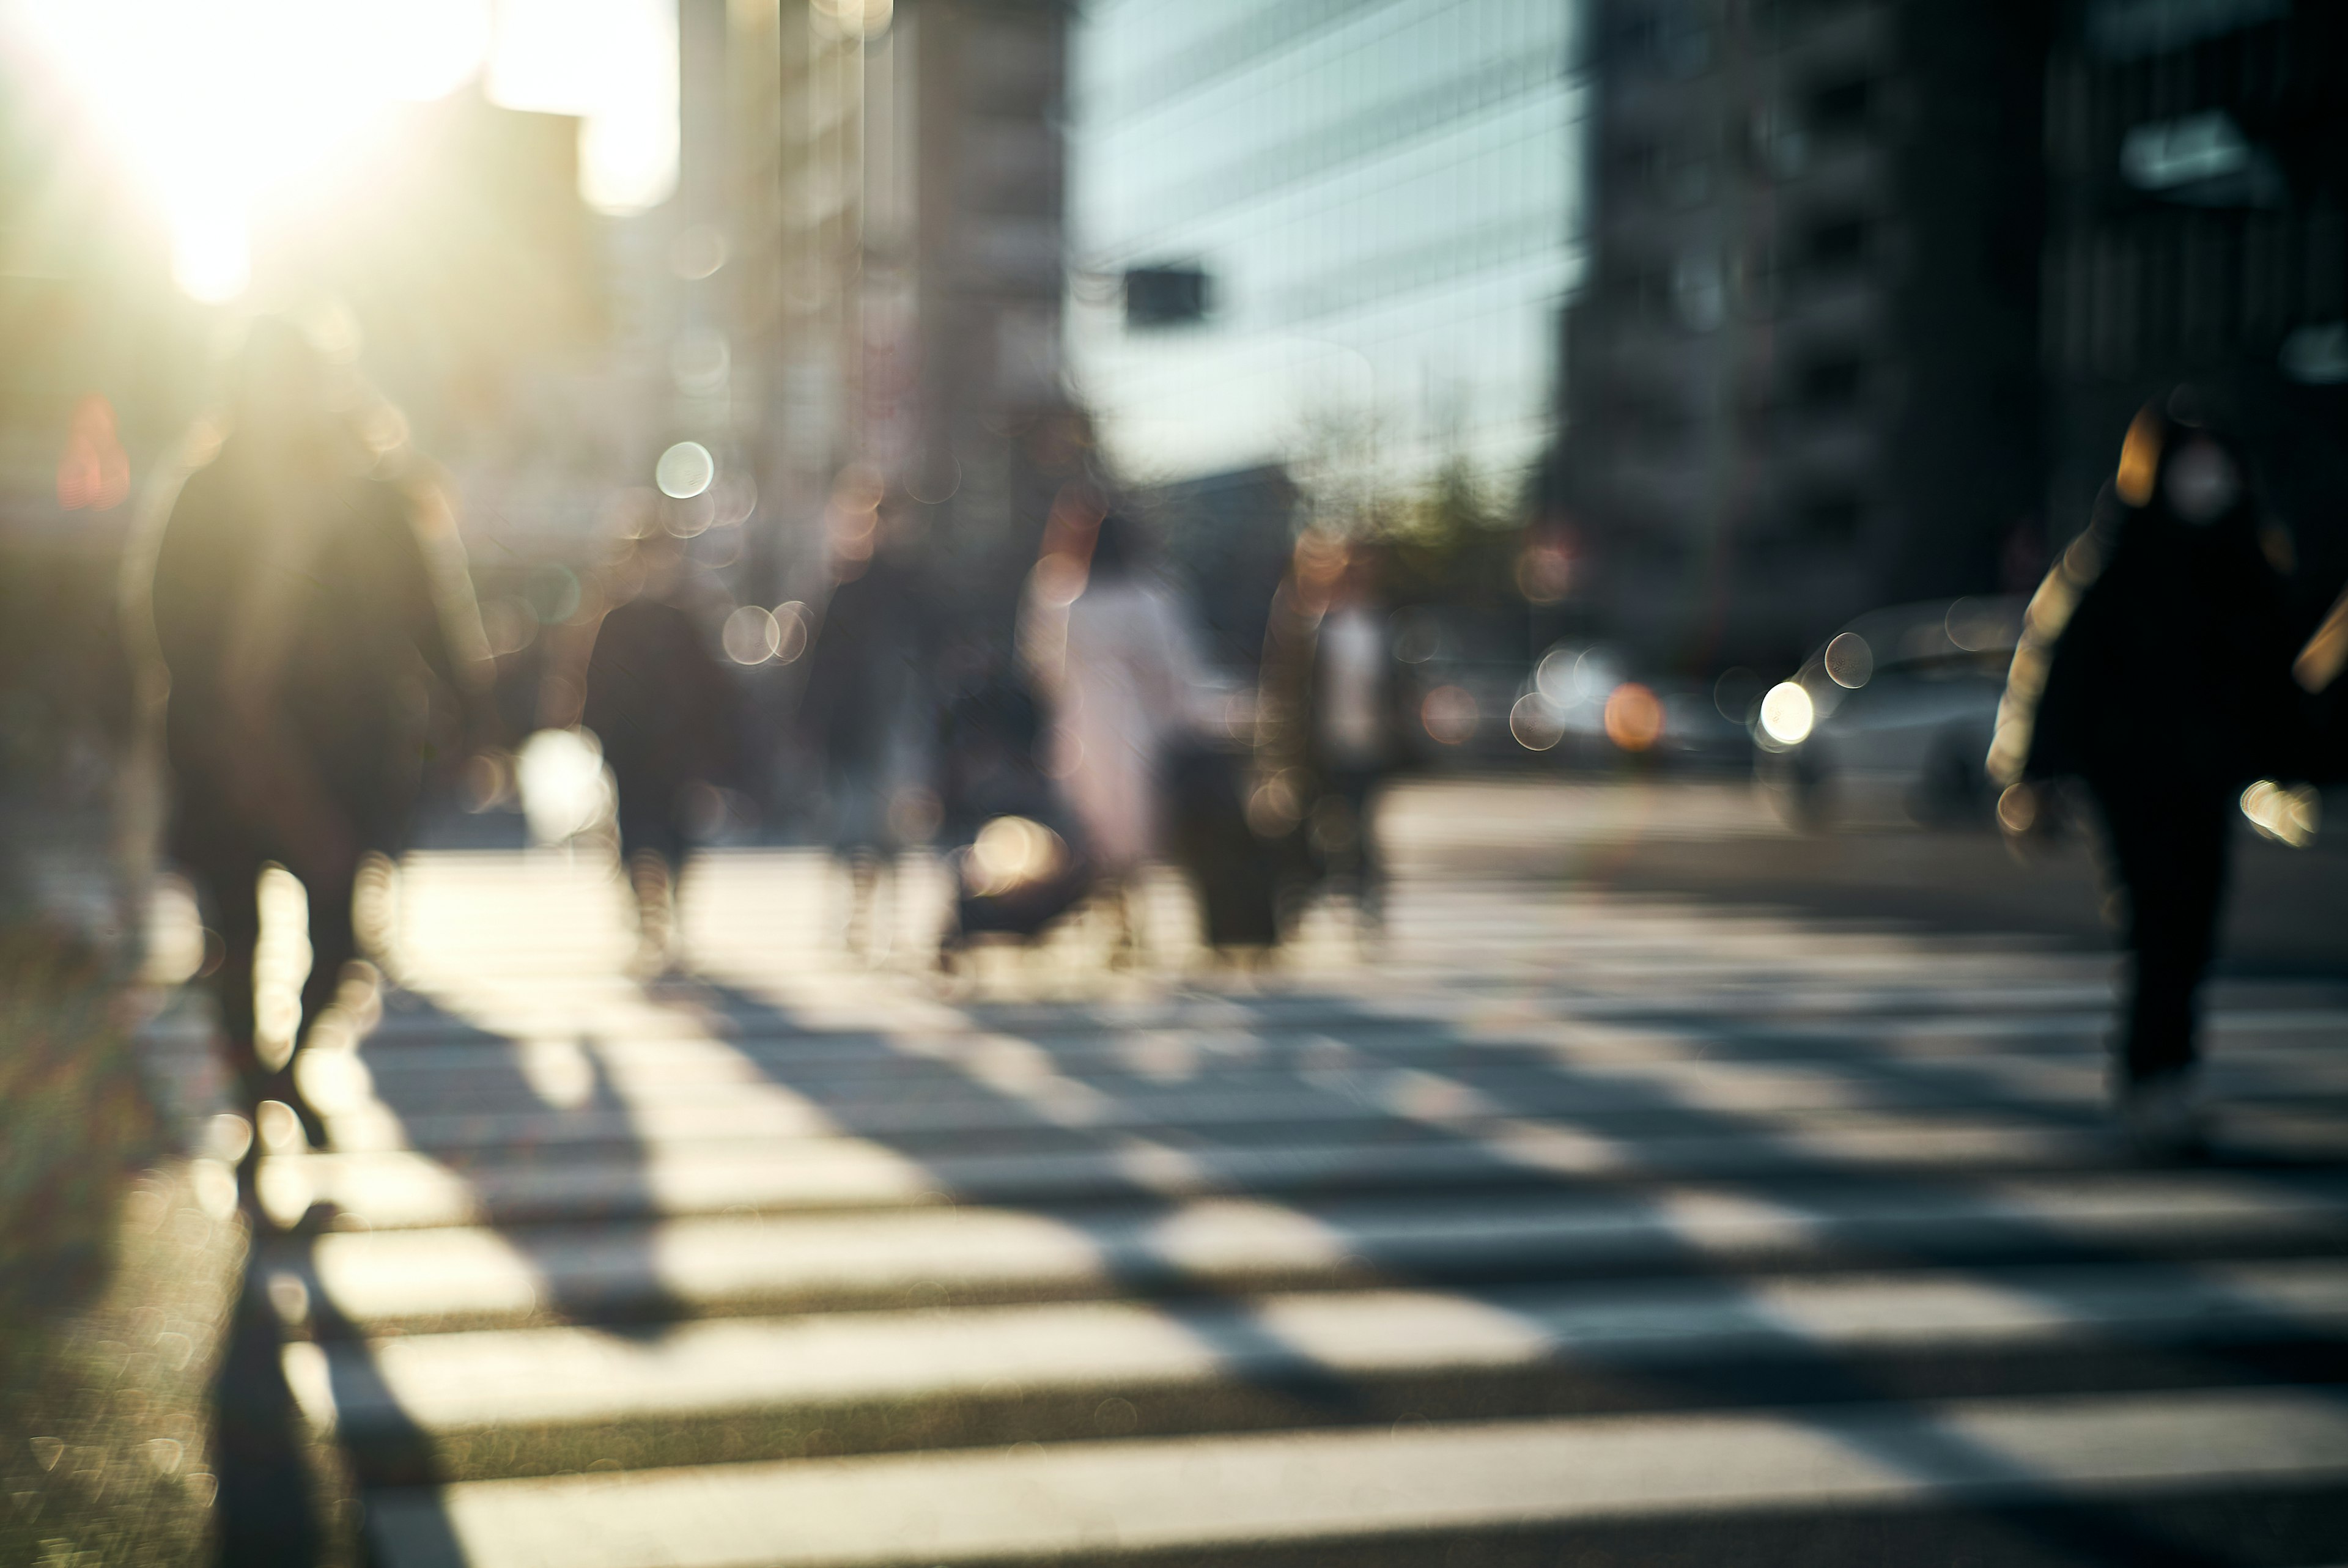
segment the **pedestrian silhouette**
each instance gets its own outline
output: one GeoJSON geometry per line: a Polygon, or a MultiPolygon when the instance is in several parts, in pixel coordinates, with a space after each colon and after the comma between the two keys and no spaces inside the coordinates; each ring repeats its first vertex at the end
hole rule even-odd
{"type": "Polygon", "coordinates": [[[920,756],[934,725],[922,676],[928,664],[929,617],[910,554],[910,501],[862,469],[851,468],[839,480],[827,513],[833,583],[811,651],[798,718],[804,740],[823,758],[831,846],[851,875],[846,938],[850,952],[869,958],[885,944],[878,909],[880,872],[910,835],[894,807],[901,794],[927,771],[920,756]]]}
{"type": "Polygon", "coordinates": [[[226,436],[212,456],[185,476],[136,572],[133,632],[169,679],[163,726],[172,793],[171,854],[195,885],[221,941],[214,977],[230,1063],[249,1107],[274,1099],[294,1108],[313,1143],[324,1143],[324,1126],[298,1088],[292,1065],[359,952],[352,897],[363,857],[404,850],[427,764],[437,755],[435,717],[462,716],[456,757],[493,737],[486,650],[447,503],[427,466],[401,446],[372,450],[335,408],[330,367],[296,327],[270,318],[255,323],[234,369],[226,436]],[[312,962],[292,1040],[256,1039],[254,966],[261,925],[257,879],[272,861],[288,868],[306,889],[312,962]]]}
{"type": "Polygon", "coordinates": [[[1130,956],[1137,941],[1130,900],[1141,865],[1166,846],[1168,764],[1199,733],[1205,673],[1193,644],[1184,607],[1172,589],[1148,570],[1143,537],[1128,517],[1066,507],[1056,508],[1023,608],[1018,643],[1051,713],[1046,762],[1078,826],[1107,902],[1120,957],[1130,956]]]}
{"type": "Polygon", "coordinates": [[[1260,783],[1251,813],[1262,831],[1301,831],[1309,861],[1351,888],[1358,912],[1373,927],[1380,920],[1385,873],[1375,830],[1375,798],[1401,754],[1395,673],[1376,554],[1369,546],[1314,531],[1301,538],[1270,610],[1261,673],[1256,736],[1260,783]]]}
{"type": "Polygon", "coordinates": [[[739,705],[736,688],[712,650],[706,625],[685,600],[684,548],[675,538],[657,531],[628,541],[599,583],[604,609],[566,651],[568,666],[581,673],[546,683],[557,700],[577,700],[575,713],[549,709],[545,719],[559,728],[576,722],[595,734],[616,786],[616,818],[621,858],[631,886],[639,926],[638,968],[650,975],[664,972],[676,963],[675,889],[693,840],[694,794],[734,774],[738,754],[739,705]]]}
{"type": "Polygon", "coordinates": [[[2126,913],[2132,986],[2113,1069],[2116,1107],[2138,1146],[2152,1155],[2190,1153],[2204,1133],[2198,1067],[2198,996],[2215,948],[2237,800],[2247,782],[2302,773],[2306,733],[2303,697],[2290,679],[2293,638],[2278,537],[2263,528],[2240,447],[2195,412],[2187,393],[2164,406],[2148,405],[2129,428],[2116,475],[2099,498],[2092,526],[2064,552],[2032,600],[1997,723],[1990,772],[2007,787],[1999,813],[2008,830],[2029,833],[2050,820],[2044,784],[2070,776],[2082,780],[2097,805],[2126,913]]]}

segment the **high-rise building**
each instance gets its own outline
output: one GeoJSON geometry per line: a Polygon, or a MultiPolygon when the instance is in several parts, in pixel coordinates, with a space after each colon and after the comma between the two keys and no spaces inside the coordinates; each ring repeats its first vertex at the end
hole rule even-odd
{"type": "Polygon", "coordinates": [[[744,430],[752,433],[784,576],[819,559],[822,503],[842,467],[862,463],[922,504],[935,561],[980,618],[1006,612],[1056,486],[1072,470],[1076,445],[1060,369],[1062,150],[1056,112],[1064,97],[1065,0],[733,0],[728,46],[733,127],[726,278],[744,430]]]}
{"type": "Polygon", "coordinates": [[[2048,513],[2056,539],[2082,527],[2135,409],[2179,383],[2196,383],[2212,412],[2238,425],[2253,447],[2269,498],[2295,536],[2308,595],[2321,602],[2348,576],[2348,10],[2322,0],[2097,0],[2068,10],[2049,66],[2046,148],[2050,176],[2044,343],[2053,456],[2048,513]]]}
{"type": "Polygon", "coordinates": [[[2036,539],[2041,490],[2035,382],[2040,201],[2039,82],[2048,8],[2030,0],[1593,0],[1591,273],[1568,318],[1565,438],[1542,488],[1546,522],[1572,562],[1569,591],[1581,616],[1660,665],[1788,667],[1842,620],[1884,602],[1997,589],[2010,541],[2036,539]]]}
{"type": "Polygon", "coordinates": [[[1573,68],[1578,5],[1557,0],[1098,0],[1083,7],[1074,38],[1070,220],[1076,271],[1071,294],[1069,357],[1107,453],[1128,479],[1178,483],[1309,456],[1334,443],[1395,486],[1421,486],[1447,463],[1463,462],[1511,494],[1538,458],[1553,425],[1557,311],[1575,272],[1576,128],[1581,100],[1573,68]]]}

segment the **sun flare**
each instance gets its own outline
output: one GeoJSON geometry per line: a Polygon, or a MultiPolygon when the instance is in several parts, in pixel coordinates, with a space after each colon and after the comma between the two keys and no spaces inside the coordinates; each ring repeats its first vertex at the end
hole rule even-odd
{"type": "Polygon", "coordinates": [[[242,294],[252,276],[251,231],[254,208],[264,197],[348,149],[400,104],[435,100],[486,74],[493,100],[507,101],[500,77],[522,88],[514,106],[581,116],[583,192],[604,210],[634,210],[659,201],[674,183],[676,144],[674,31],[656,0],[579,0],[556,26],[552,7],[513,0],[15,0],[18,23],[88,110],[94,127],[170,227],[176,280],[196,299],[222,302],[242,294]]]}

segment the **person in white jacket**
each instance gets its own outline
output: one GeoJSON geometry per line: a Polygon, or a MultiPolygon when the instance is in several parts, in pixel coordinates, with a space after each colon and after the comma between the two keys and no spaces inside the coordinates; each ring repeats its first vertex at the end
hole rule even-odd
{"type": "Polygon", "coordinates": [[[1092,529],[1055,525],[1030,584],[1021,628],[1021,650],[1051,711],[1046,758],[1106,887],[1120,893],[1137,869],[1160,848],[1162,813],[1160,777],[1167,747],[1199,728],[1204,671],[1175,591],[1146,569],[1141,538],[1130,520],[1112,511],[1092,529]]]}

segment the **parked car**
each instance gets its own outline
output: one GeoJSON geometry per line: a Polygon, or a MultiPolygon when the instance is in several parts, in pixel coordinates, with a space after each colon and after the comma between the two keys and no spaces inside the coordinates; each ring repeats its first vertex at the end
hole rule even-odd
{"type": "Polygon", "coordinates": [[[1752,747],[1741,704],[1734,719],[1725,712],[1712,685],[1683,680],[1634,678],[1622,653],[1606,645],[1565,642],[1547,650],[1521,688],[1510,713],[1510,731],[1520,746],[1570,766],[1612,765],[1632,755],[1665,766],[1749,766],[1752,747]]]}
{"type": "Polygon", "coordinates": [[[1861,616],[1821,646],[1793,678],[1766,693],[1753,726],[1757,776],[1788,819],[1806,827],[1896,814],[1924,824],[1986,823],[1993,803],[1983,767],[1996,712],[2020,629],[2024,604],[2017,598],[1971,598],[1903,605],[1861,616]]]}
{"type": "Polygon", "coordinates": [[[1629,679],[1627,664],[1619,651],[1605,645],[1563,642],[1548,649],[1519,687],[1510,712],[1509,730],[1519,745],[1568,765],[1591,765],[1612,762],[1620,753],[1607,734],[1605,717],[1608,703],[1629,679]]]}
{"type": "Polygon", "coordinates": [[[1662,705],[1662,728],[1653,749],[1659,764],[1678,768],[1744,772],[1752,766],[1754,745],[1745,711],[1748,704],[1725,693],[1720,683],[1661,680],[1653,685],[1662,705]]]}
{"type": "Polygon", "coordinates": [[[1527,753],[1511,734],[1512,709],[1527,681],[1522,651],[1509,651],[1509,628],[1492,620],[1447,607],[1413,607],[1395,613],[1395,649],[1401,673],[1405,746],[1415,762],[1437,768],[1503,766],[1525,761],[1527,753]]]}

